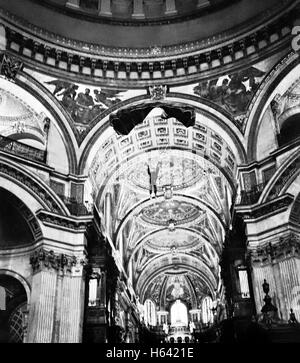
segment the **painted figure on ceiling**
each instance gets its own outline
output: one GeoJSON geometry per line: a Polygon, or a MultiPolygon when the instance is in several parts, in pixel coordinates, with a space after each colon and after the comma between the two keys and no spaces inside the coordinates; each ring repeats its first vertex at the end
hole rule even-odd
{"type": "Polygon", "coordinates": [[[92,96],[90,88],[85,88],[84,92],[80,90],[80,86],[73,83],[68,82],[55,79],[44,83],[55,88],[52,92],[54,96],[56,96],[64,107],[72,117],[75,123],[84,124],[88,124],[103,111],[108,108],[121,101],[121,99],[117,97],[122,90],[111,90],[102,88],[99,90],[95,89],[92,96]]]}
{"type": "Polygon", "coordinates": [[[264,75],[266,73],[254,67],[249,68],[229,75],[228,76],[201,82],[194,88],[194,93],[200,96],[218,104],[234,115],[244,113],[254,93],[257,89],[260,83],[260,80],[264,75]]]}

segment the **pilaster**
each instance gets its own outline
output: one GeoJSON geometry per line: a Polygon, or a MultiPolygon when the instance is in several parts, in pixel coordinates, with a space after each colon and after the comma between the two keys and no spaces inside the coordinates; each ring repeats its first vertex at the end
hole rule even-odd
{"type": "Polygon", "coordinates": [[[84,254],[78,255],[68,255],[50,250],[45,249],[42,247],[31,255],[30,261],[33,271],[31,301],[28,320],[28,330],[26,342],[33,343],[75,343],[81,341],[82,333],[82,326],[84,306],[84,265],[86,264],[84,254]]]}

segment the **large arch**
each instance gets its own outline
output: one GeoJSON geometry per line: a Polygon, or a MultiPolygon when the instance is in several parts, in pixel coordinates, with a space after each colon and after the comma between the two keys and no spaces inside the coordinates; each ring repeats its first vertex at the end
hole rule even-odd
{"type": "Polygon", "coordinates": [[[31,292],[31,287],[29,283],[23,276],[16,272],[12,270],[8,269],[0,269],[0,275],[5,275],[10,276],[14,278],[20,282],[24,288],[26,292],[27,300],[28,304],[30,304],[31,292]]]}
{"type": "MultiPolygon", "coordinates": [[[[195,109],[196,113],[205,115],[207,119],[211,120],[209,126],[213,126],[214,130],[221,132],[225,137],[226,142],[230,145],[237,158],[238,162],[242,164],[246,162],[246,154],[241,140],[243,140],[243,135],[228,117],[225,113],[220,110],[218,111],[208,104],[204,104],[202,100],[198,97],[179,93],[174,94],[170,93],[164,100],[165,104],[171,104],[175,103],[190,106],[195,109]]],[[[148,95],[142,95],[122,102],[106,111],[95,120],[95,125],[89,132],[80,146],[81,154],[79,165],[79,173],[84,174],[89,165],[89,160],[92,160],[96,152],[99,143],[100,137],[110,126],[108,117],[118,109],[125,107],[130,107],[137,106],[146,102],[152,102],[148,95]]]]}
{"type": "MultiPolygon", "coordinates": [[[[204,207],[209,213],[213,214],[223,230],[224,231],[225,229],[224,222],[217,213],[213,210],[211,206],[201,200],[198,199],[191,196],[187,196],[178,194],[174,194],[174,197],[178,197],[181,200],[186,200],[196,204],[204,207]]],[[[127,222],[127,221],[132,215],[132,213],[137,213],[142,209],[146,207],[152,203],[151,199],[147,199],[138,203],[137,205],[133,206],[119,225],[116,231],[116,245],[118,245],[118,237],[120,232],[123,227],[127,222]]],[[[158,196],[157,201],[163,200],[163,197],[159,197],[158,196]]]]}
{"type": "Polygon", "coordinates": [[[283,163],[273,176],[269,181],[263,191],[257,203],[263,203],[270,199],[283,194],[285,191],[297,176],[300,172],[300,165],[299,148],[297,148],[283,163]]]}
{"type": "Polygon", "coordinates": [[[68,165],[69,173],[74,174],[77,172],[77,142],[75,136],[75,129],[73,125],[73,122],[70,116],[64,109],[56,98],[39,82],[30,75],[24,71],[18,73],[15,82],[15,90],[18,86],[21,90],[21,94],[26,94],[26,100],[30,101],[31,99],[43,106],[40,107],[55,125],[62,140],[65,148],[68,161],[68,165]]]}
{"type": "MultiPolygon", "coordinates": [[[[163,229],[153,230],[147,233],[136,241],[134,246],[132,250],[128,248],[126,249],[130,251],[130,254],[129,259],[127,262],[127,268],[134,256],[138,251],[147,241],[148,238],[160,233],[163,231],[167,230],[167,228],[161,228],[163,229]]],[[[184,227],[183,228],[182,226],[177,228],[177,230],[183,230],[193,235],[198,239],[199,239],[199,242],[206,244],[210,244],[209,240],[203,235],[200,234],[199,231],[184,227]]],[[[191,246],[191,250],[197,249],[198,247],[197,245],[192,247],[191,246]]]]}
{"type": "MultiPolygon", "coordinates": [[[[173,273],[181,273],[189,271],[193,272],[197,276],[199,277],[200,281],[203,281],[208,288],[212,297],[215,298],[216,296],[217,288],[218,284],[214,276],[210,274],[208,276],[196,266],[178,263],[173,273]],[[207,277],[210,275],[211,279],[207,277]]],[[[139,278],[137,282],[135,287],[138,292],[139,296],[141,297],[141,301],[143,301],[144,296],[146,288],[150,283],[152,281],[158,276],[171,269],[169,265],[165,265],[154,270],[144,277],[145,273],[150,271],[151,266],[146,270],[148,271],[143,271],[143,273],[139,278]]]]}
{"type": "Polygon", "coordinates": [[[43,209],[68,216],[70,213],[62,201],[48,185],[40,179],[36,177],[33,173],[18,164],[1,156],[0,157],[0,173],[1,187],[16,195],[26,204],[33,214],[36,214],[38,210],[43,209]]]}
{"type": "Polygon", "coordinates": [[[245,134],[247,158],[249,162],[252,161],[257,160],[257,143],[259,128],[266,110],[270,103],[274,98],[278,88],[281,84],[283,90],[288,88],[289,86],[299,74],[300,65],[298,59],[298,54],[294,52],[290,52],[280,61],[273,68],[265,78],[256,92],[248,111],[247,116],[247,120],[245,134]]]}

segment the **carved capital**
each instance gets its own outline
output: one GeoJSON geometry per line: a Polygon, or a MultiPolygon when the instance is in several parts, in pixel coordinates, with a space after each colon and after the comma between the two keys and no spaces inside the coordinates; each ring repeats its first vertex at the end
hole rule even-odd
{"type": "Polygon", "coordinates": [[[165,99],[167,92],[167,86],[165,85],[152,85],[154,86],[149,86],[149,92],[152,100],[161,100],[165,99]]]}
{"type": "Polygon", "coordinates": [[[34,272],[39,271],[44,269],[49,270],[56,271],[65,274],[69,273],[73,275],[82,275],[84,266],[87,264],[86,257],[84,256],[77,256],[73,255],[71,256],[64,254],[60,254],[56,253],[52,250],[46,250],[42,248],[35,251],[30,257],[30,263],[32,267],[34,272]]]}
{"type": "Polygon", "coordinates": [[[287,258],[294,257],[300,257],[300,240],[299,236],[298,236],[293,233],[289,233],[291,234],[279,238],[278,240],[270,241],[262,246],[259,246],[254,250],[249,251],[248,253],[251,259],[252,264],[260,264],[267,265],[275,262],[279,260],[283,260],[287,258]]]}

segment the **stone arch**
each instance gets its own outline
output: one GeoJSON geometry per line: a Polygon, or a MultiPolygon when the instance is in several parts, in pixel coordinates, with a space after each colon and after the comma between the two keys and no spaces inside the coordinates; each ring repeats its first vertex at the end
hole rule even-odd
{"type": "MultiPolygon", "coordinates": [[[[222,110],[216,109],[208,102],[204,102],[200,97],[177,93],[169,93],[165,100],[166,105],[174,103],[186,105],[193,107],[195,111],[206,116],[219,131],[226,137],[226,141],[233,149],[239,163],[246,163],[246,153],[242,144],[243,135],[230,119],[228,114],[222,110]]],[[[120,103],[104,112],[94,121],[92,129],[89,132],[80,146],[81,154],[78,168],[80,173],[84,174],[87,167],[89,158],[93,158],[94,149],[100,136],[109,126],[109,116],[117,110],[128,106],[136,106],[147,102],[151,102],[148,95],[144,95],[142,96],[138,96],[120,103]]]]}
{"type": "Polygon", "coordinates": [[[300,162],[299,149],[297,149],[282,165],[276,172],[273,176],[269,181],[263,191],[258,201],[259,205],[282,194],[284,191],[292,182],[300,172],[300,162]]]}
{"type": "MultiPolygon", "coordinates": [[[[212,273],[206,266],[202,261],[201,265],[205,266],[205,273],[198,266],[196,267],[191,264],[187,265],[186,263],[178,263],[176,271],[179,272],[182,270],[185,271],[190,271],[196,274],[207,286],[209,290],[213,297],[215,297],[215,291],[217,287],[217,282],[215,277],[212,273]]],[[[151,268],[151,266],[146,269],[139,277],[136,283],[136,289],[138,293],[141,297],[142,301],[145,293],[145,287],[160,274],[166,271],[170,270],[170,265],[163,265],[158,268],[147,274],[151,268]]],[[[196,261],[199,266],[200,261],[194,257],[190,259],[196,261]]]]}
{"type": "Polygon", "coordinates": [[[42,237],[42,231],[36,217],[23,201],[9,191],[4,189],[0,185],[0,196],[1,206],[5,208],[5,212],[0,210],[0,233],[1,235],[0,248],[9,249],[22,248],[30,244],[31,245],[39,241],[42,237]]]}
{"type": "Polygon", "coordinates": [[[249,162],[255,160],[257,156],[257,142],[259,129],[265,112],[271,101],[275,95],[277,88],[283,80],[288,77],[292,82],[299,73],[300,66],[298,60],[298,55],[293,52],[291,52],[278,62],[264,79],[257,91],[247,114],[247,120],[245,132],[245,140],[248,140],[246,146],[247,158],[249,162]]]}
{"type": "Polygon", "coordinates": [[[53,96],[49,90],[27,73],[20,71],[15,80],[16,85],[18,86],[28,93],[45,107],[51,117],[51,120],[55,122],[55,125],[62,139],[65,148],[68,161],[69,173],[76,173],[77,169],[77,159],[76,148],[77,142],[75,137],[76,131],[75,127],[70,115],[66,112],[57,99],[53,96]]]}
{"type": "MultiPolygon", "coordinates": [[[[225,226],[224,222],[220,217],[213,209],[209,204],[195,197],[182,195],[180,194],[174,194],[174,197],[178,197],[180,199],[191,202],[192,203],[196,203],[201,206],[202,206],[210,213],[215,217],[224,232],[225,230],[225,226]]],[[[122,230],[122,229],[126,224],[128,220],[132,215],[134,213],[141,210],[146,206],[151,204],[151,199],[147,199],[139,202],[130,209],[117,228],[115,236],[116,240],[116,246],[118,246],[118,239],[122,230]]],[[[157,200],[164,200],[164,197],[158,197],[157,200]]]]}
{"type": "Polygon", "coordinates": [[[69,215],[70,213],[67,208],[51,188],[29,171],[14,162],[5,160],[5,158],[0,158],[0,173],[1,187],[19,196],[22,200],[32,212],[34,215],[39,209],[44,209],[58,214],[69,215]]]}
{"type": "Polygon", "coordinates": [[[5,275],[10,276],[14,278],[20,282],[24,288],[27,298],[27,303],[30,304],[31,292],[31,287],[29,283],[23,276],[16,272],[12,270],[6,269],[1,269],[0,267],[0,275],[5,275]]]}
{"type": "MultiPolygon", "coordinates": [[[[151,231],[142,236],[136,241],[134,246],[129,257],[127,264],[127,268],[134,256],[139,250],[146,243],[148,238],[163,231],[167,229],[168,228],[162,228],[157,230],[151,231]]],[[[210,244],[207,238],[203,235],[199,233],[199,231],[194,230],[190,228],[182,227],[178,227],[178,229],[187,231],[187,232],[195,235],[202,242],[206,244],[210,244]]],[[[197,247],[196,245],[193,249],[194,249],[198,248],[197,247]]]]}

